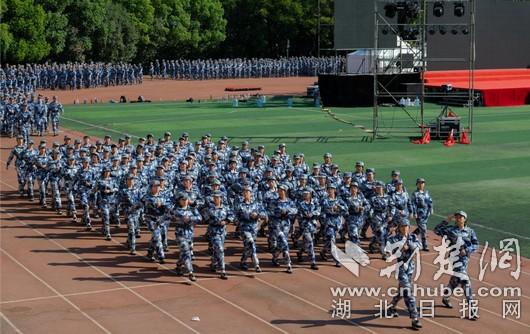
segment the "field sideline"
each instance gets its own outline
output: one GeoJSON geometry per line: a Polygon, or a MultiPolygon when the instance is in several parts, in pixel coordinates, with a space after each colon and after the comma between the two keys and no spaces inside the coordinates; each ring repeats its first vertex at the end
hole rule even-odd
{"type": "MultiPolygon", "coordinates": [[[[68,105],[61,125],[67,128],[100,137],[111,132],[115,140],[124,132],[139,137],[151,132],[157,137],[169,129],[176,138],[183,131],[189,132],[192,139],[197,139],[203,134],[210,131],[215,139],[223,135],[234,138],[231,145],[238,145],[243,138],[248,139],[252,144],[265,144],[268,154],[281,142],[286,142],[289,153],[305,152],[307,164],[322,160],[323,153],[330,152],[343,171],[352,170],[355,160],[363,160],[368,167],[375,167],[378,179],[388,181],[391,169],[399,168],[409,191],[413,190],[416,177],[425,177],[435,204],[436,216],[430,219],[429,224],[431,228],[444,216],[458,209],[466,210],[481,242],[487,241],[496,248],[500,240],[509,237],[519,237],[522,255],[530,257],[530,224],[529,212],[530,194],[528,187],[530,180],[530,123],[528,106],[508,108],[475,108],[474,143],[446,148],[439,142],[433,142],[429,145],[411,145],[406,136],[396,136],[378,140],[372,143],[362,141],[364,136],[372,136],[358,128],[334,120],[319,109],[297,101],[294,108],[287,108],[285,101],[272,101],[263,109],[250,106],[232,108],[231,103],[156,103],[143,105],[133,104],[68,105]]],[[[370,128],[372,108],[332,108],[332,112],[342,119],[370,128]]],[[[412,122],[397,108],[383,109],[383,122],[385,126],[413,126],[412,122]]],[[[440,106],[432,105],[428,110],[426,120],[432,119],[440,112],[440,106]]],[[[453,108],[459,115],[466,115],[466,110],[453,108]]]]}

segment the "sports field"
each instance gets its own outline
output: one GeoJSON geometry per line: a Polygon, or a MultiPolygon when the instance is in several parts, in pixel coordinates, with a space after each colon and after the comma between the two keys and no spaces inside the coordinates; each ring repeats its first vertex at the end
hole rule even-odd
{"type": "MultiPolygon", "coordinates": [[[[168,129],[176,138],[183,131],[188,131],[193,140],[208,132],[215,138],[225,135],[232,138],[232,146],[247,138],[252,145],[265,144],[268,154],[282,142],[286,142],[289,153],[305,152],[307,164],[321,160],[325,152],[333,152],[333,160],[340,165],[342,171],[352,170],[355,161],[364,160],[367,167],[375,167],[378,179],[387,181],[392,169],[400,169],[409,191],[413,190],[416,177],[424,177],[435,203],[435,215],[429,224],[431,228],[443,217],[457,209],[466,210],[470,216],[471,225],[476,231],[482,244],[486,241],[498,248],[500,239],[514,237],[519,239],[522,255],[530,257],[530,115],[530,107],[496,108],[475,108],[473,145],[457,145],[448,149],[435,140],[428,145],[412,145],[407,135],[382,133],[386,137],[372,142],[365,142],[372,135],[360,128],[340,122],[302,100],[296,100],[293,108],[288,108],[286,100],[268,100],[266,108],[258,108],[254,103],[242,104],[234,109],[231,102],[127,104],[68,105],[62,123],[64,127],[99,137],[111,133],[115,141],[123,132],[139,137],[151,133],[158,138],[168,129]]],[[[370,129],[372,122],[372,108],[331,108],[339,119],[370,129]]],[[[408,116],[398,108],[385,108],[381,119],[385,127],[410,127],[414,125],[408,116]]],[[[426,121],[433,119],[440,113],[440,106],[430,105],[426,113],[426,121]]],[[[466,119],[467,109],[452,108],[466,119]]]]}

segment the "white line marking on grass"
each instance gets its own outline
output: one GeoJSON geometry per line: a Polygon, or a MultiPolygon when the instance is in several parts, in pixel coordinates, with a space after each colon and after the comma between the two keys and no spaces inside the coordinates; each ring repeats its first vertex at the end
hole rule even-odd
{"type": "MultiPolygon", "coordinates": [[[[69,118],[62,116],[62,118],[72,122],[78,123],[83,125],[91,127],[96,128],[103,130],[112,132],[115,133],[122,134],[124,135],[129,133],[119,131],[114,129],[101,126],[91,123],[78,120],[69,118]]],[[[140,137],[135,135],[129,134],[132,137],[136,138],[140,138],[140,137]]]]}
{"type": "MultiPolygon", "coordinates": [[[[527,240],[530,240],[530,237],[518,234],[503,230],[487,226],[472,222],[470,225],[471,227],[476,226],[480,228],[503,234],[508,235],[527,240]]],[[[434,214],[433,215],[444,219],[447,217],[442,216],[442,215],[434,214]]]]}
{"type": "Polygon", "coordinates": [[[22,331],[13,324],[7,317],[6,315],[1,312],[0,313],[0,317],[4,319],[15,331],[17,333],[22,334],[22,331]]]}
{"type": "Polygon", "coordinates": [[[81,309],[69,299],[67,298],[58,291],[29,269],[21,263],[4,249],[0,248],[0,251],[10,258],[13,261],[39,281],[54,293],[78,311],[84,316],[96,325],[104,332],[109,334],[112,333],[108,330],[97,321],[81,309]]]}

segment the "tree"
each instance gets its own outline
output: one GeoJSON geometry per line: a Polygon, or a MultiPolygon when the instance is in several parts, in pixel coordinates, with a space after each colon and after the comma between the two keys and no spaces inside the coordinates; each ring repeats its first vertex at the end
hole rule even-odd
{"type": "Polygon", "coordinates": [[[226,37],[225,31],[226,27],[226,20],[223,16],[224,12],[221,2],[218,0],[189,0],[190,24],[190,34],[189,49],[190,55],[194,55],[198,56],[202,55],[218,46],[226,37]]]}
{"type": "Polygon", "coordinates": [[[76,61],[99,60],[93,57],[93,48],[95,37],[97,32],[105,29],[106,22],[105,21],[107,5],[110,1],[108,0],[74,0],[64,8],[64,12],[68,19],[69,24],[67,29],[66,44],[63,52],[60,57],[63,61],[67,60],[76,61]]]}
{"type": "Polygon", "coordinates": [[[132,22],[133,23],[138,34],[138,41],[136,59],[142,61],[143,59],[153,53],[146,51],[152,46],[151,40],[152,32],[154,28],[153,25],[155,21],[154,13],[156,12],[151,0],[119,0],[118,2],[123,6],[128,13],[132,22]]]}
{"type": "Polygon", "coordinates": [[[2,25],[0,29],[0,36],[1,46],[6,48],[1,51],[6,61],[21,62],[36,62],[45,58],[49,55],[51,48],[46,40],[45,31],[46,14],[43,8],[32,0],[7,0],[2,8],[2,25]]]}
{"type": "Polygon", "coordinates": [[[225,36],[226,21],[223,16],[223,9],[220,0],[153,0],[152,3],[155,9],[155,20],[149,46],[158,50],[157,56],[162,58],[173,59],[180,57],[197,57],[202,56],[218,46],[220,42],[224,40],[225,36]]]}
{"type": "Polygon", "coordinates": [[[136,48],[138,41],[138,33],[134,24],[131,16],[120,3],[116,3],[108,2],[105,9],[104,25],[100,26],[94,33],[93,38],[94,47],[92,51],[92,59],[102,60],[114,62],[124,61],[128,62],[132,60],[136,54],[136,48]]]}
{"type": "Polygon", "coordinates": [[[45,34],[46,40],[51,47],[50,52],[50,56],[55,58],[61,54],[65,48],[66,44],[66,40],[68,32],[68,17],[60,12],[46,12],[46,30],[45,34]]]}

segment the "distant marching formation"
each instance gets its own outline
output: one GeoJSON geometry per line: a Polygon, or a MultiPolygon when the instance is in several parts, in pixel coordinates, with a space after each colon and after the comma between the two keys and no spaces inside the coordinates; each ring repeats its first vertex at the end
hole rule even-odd
{"type": "Polygon", "coordinates": [[[142,84],[144,77],[144,69],[154,79],[196,80],[277,77],[316,76],[320,73],[325,74],[345,72],[345,57],[339,56],[333,57],[296,57],[273,59],[266,58],[240,59],[203,59],[189,60],[185,59],[171,60],[157,60],[147,65],[145,69],[141,64],[119,63],[76,63],[56,64],[56,63],[7,65],[0,68],[0,91],[15,89],[28,93],[40,89],[65,90],[142,84]]]}
{"type": "Polygon", "coordinates": [[[92,63],[40,64],[30,64],[10,65],[0,68],[0,90],[6,89],[18,88],[27,93],[38,89],[69,90],[88,88],[141,84],[143,81],[143,69],[140,64],[118,63],[113,64],[109,63],[96,63],[92,63]]]}
{"type": "Polygon", "coordinates": [[[162,79],[187,80],[230,79],[255,78],[284,77],[311,76],[316,76],[319,74],[337,74],[345,71],[345,57],[341,56],[332,56],[330,57],[294,57],[274,59],[269,58],[235,59],[205,59],[189,60],[185,59],[171,60],[157,60],[149,64],[148,72],[151,78],[162,79]]]}
{"type": "MultiPolygon", "coordinates": [[[[186,273],[191,281],[197,280],[193,270],[195,225],[205,224],[212,271],[227,279],[224,256],[228,224],[236,225],[235,238],[242,240],[243,250],[240,261],[240,270],[249,270],[249,259],[257,272],[261,272],[257,237],[267,237],[268,252],[272,255],[272,265],[279,266],[282,259],[289,274],[293,271],[289,248],[297,249],[298,262],[304,262],[304,254],[308,255],[311,269],[318,270],[314,248],[322,239],[321,260],[327,260],[338,237],[359,244],[370,227],[373,235],[368,246],[369,252],[381,254],[384,260],[389,256],[388,243],[402,243],[399,260],[407,264],[417,250],[429,251],[426,236],[428,220],[433,211],[433,201],[422,177],[416,180],[416,189],[409,196],[399,170],[393,170],[387,183],[377,180],[375,168],[366,168],[363,161],[356,162],[353,172],[341,172],[330,153],[324,154],[323,161],[307,166],[303,152],[289,156],[286,144],[280,144],[269,157],[262,145],[252,148],[246,140],[239,146],[229,146],[229,138],[221,137],[215,144],[207,133],[197,142],[191,143],[187,132],[174,141],[169,131],[157,141],[151,133],[134,144],[127,134],[114,143],[110,134],[93,143],[87,135],[80,140],[65,136],[63,145],[55,142],[50,146],[43,140],[37,143],[19,136],[7,162],[7,169],[14,159],[18,177],[19,193],[34,202],[34,183],[38,184],[40,206],[48,208],[48,193],[51,189],[51,206],[59,215],[63,215],[63,196],[66,200],[66,214],[78,223],[77,207],[82,208],[81,221],[89,232],[93,230],[94,217],[101,217],[103,234],[106,240],[111,240],[111,222],[118,227],[123,219],[127,222],[129,251],[135,255],[141,227],[146,226],[152,234],[146,257],[164,264],[168,248],[170,227],[174,228],[179,254],[176,270],[179,275],[186,273]],[[415,219],[417,230],[409,233],[409,219],[415,219]]],[[[464,239],[459,258],[463,265],[457,269],[466,273],[468,260],[478,243],[473,230],[466,226],[467,214],[459,210],[455,215],[457,225],[447,225],[452,216],[434,229],[439,235],[447,235],[453,245],[464,239]]],[[[420,327],[414,296],[404,291],[394,298],[388,311],[395,315],[395,305],[404,297],[415,329],[420,327]]],[[[415,265],[399,267],[399,287],[410,287],[415,265]]],[[[451,290],[460,285],[464,287],[467,299],[473,298],[469,281],[454,276],[449,283],[451,290]]],[[[336,266],[341,267],[340,261],[333,256],[336,266]]],[[[450,308],[449,299],[444,299],[444,304],[450,308]]]]}

